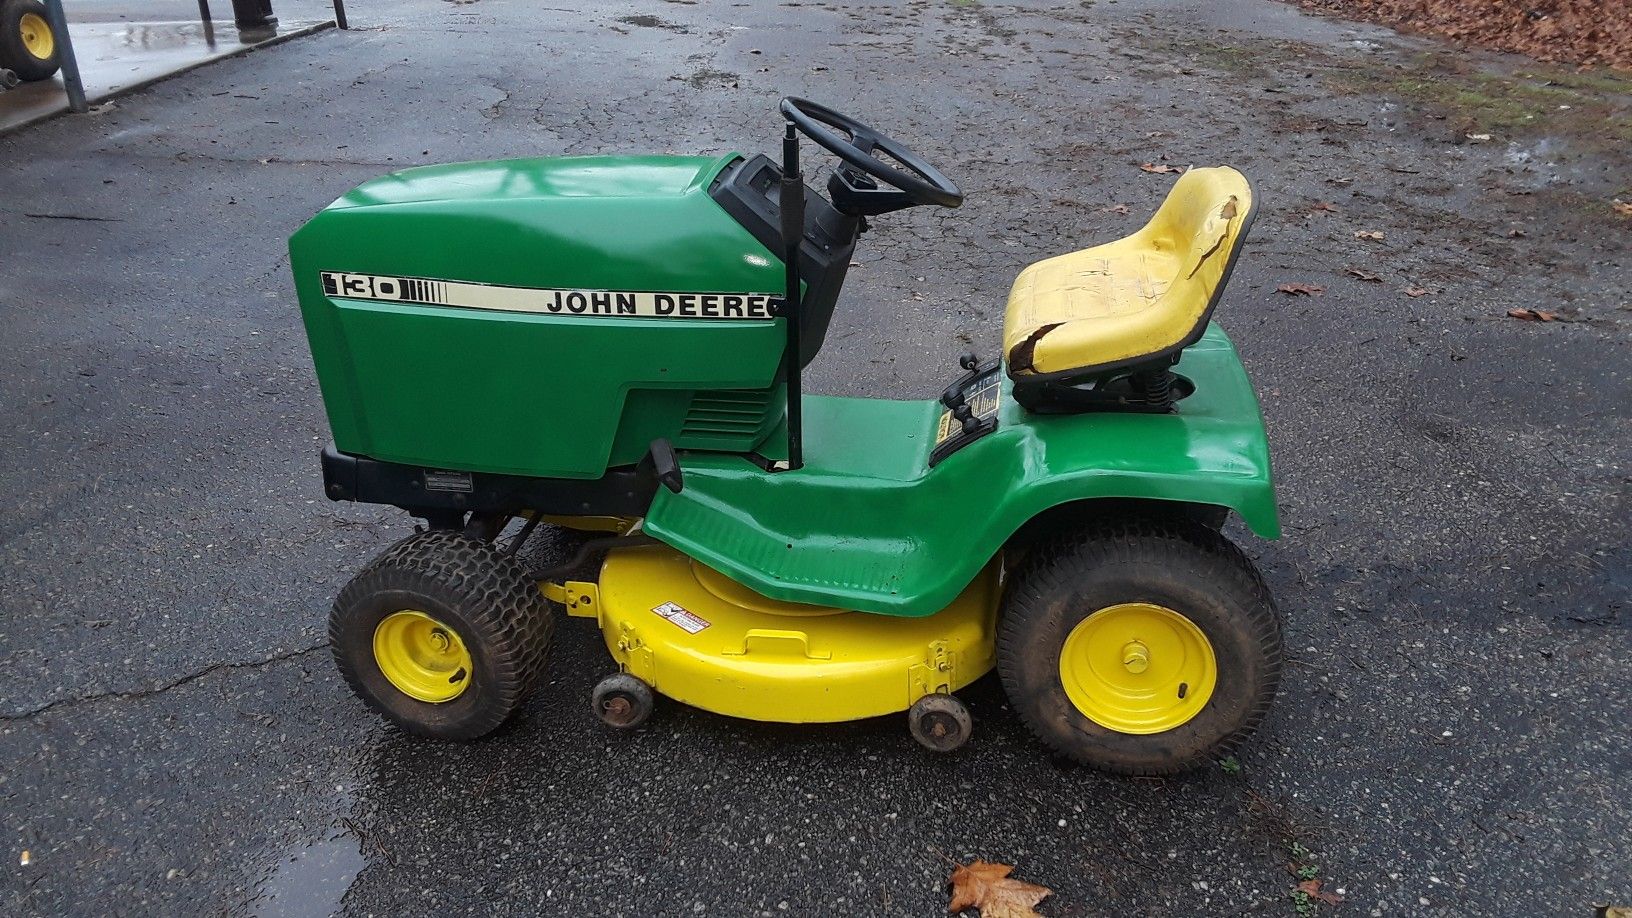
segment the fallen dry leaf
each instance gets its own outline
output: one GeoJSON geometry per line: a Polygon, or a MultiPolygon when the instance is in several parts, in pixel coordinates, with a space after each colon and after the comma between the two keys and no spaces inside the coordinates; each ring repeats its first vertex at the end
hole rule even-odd
{"type": "Polygon", "coordinates": [[[1140,164],[1139,168],[1143,171],[1149,173],[1163,174],[1174,173],[1182,173],[1185,167],[1179,167],[1166,164],[1157,164],[1147,162],[1140,164]]]}
{"type": "Polygon", "coordinates": [[[1611,206],[1614,211],[1622,216],[1632,217],[1632,202],[1617,201],[1612,202],[1611,206]]]}
{"type": "Polygon", "coordinates": [[[1430,292],[1425,288],[1414,285],[1407,288],[1403,291],[1407,296],[1415,298],[1426,295],[1430,292]]]}
{"type": "Polygon", "coordinates": [[[952,887],[952,897],[948,912],[954,914],[970,908],[978,908],[983,918],[1041,918],[1033,907],[1053,892],[1047,887],[1013,879],[1009,876],[1014,866],[978,860],[968,865],[956,865],[949,881],[952,887]]]}
{"type": "Polygon", "coordinates": [[[1608,25],[1608,4],[1591,0],[1537,3],[1516,7],[1513,15],[1494,14],[1508,5],[1487,0],[1369,0],[1360,4],[1352,0],[1302,0],[1303,7],[1316,7],[1415,31],[1449,37],[1459,45],[1474,44],[1531,56],[1545,61],[1632,68],[1632,36],[1624,29],[1608,25]]]}
{"type": "Polygon", "coordinates": [[[1510,228],[1506,234],[1508,238],[1519,238],[1524,237],[1527,235],[1525,230],[1521,228],[1510,228]]]}
{"type": "Polygon", "coordinates": [[[1558,315],[1552,312],[1532,309],[1516,309],[1508,310],[1507,315],[1512,318],[1528,321],[1550,322],[1558,320],[1558,315]]]}
{"type": "Polygon", "coordinates": [[[1381,282],[1381,276],[1359,269],[1351,268],[1347,270],[1349,274],[1364,281],[1373,282],[1381,282]]]}
{"type": "Polygon", "coordinates": [[[1321,891],[1322,880],[1317,878],[1302,881],[1297,885],[1297,889],[1312,898],[1333,906],[1337,905],[1344,901],[1342,897],[1334,894],[1321,891]]]}
{"type": "Polygon", "coordinates": [[[1290,283],[1280,285],[1275,289],[1279,292],[1291,295],[1305,295],[1309,296],[1320,295],[1324,289],[1321,285],[1302,283],[1290,283]]]}
{"type": "Polygon", "coordinates": [[[1380,231],[1362,230],[1354,232],[1354,238],[1364,240],[1379,241],[1383,239],[1385,235],[1380,231]]]}
{"type": "Polygon", "coordinates": [[[21,851],[19,862],[20,865],[25,867],[30,865],[32,860],[31,853],[27,848],[21,851]]]}
{"type": "Polygon", "coordinates": [[[1101,212],[1116,213],[1122,215],[1126,215],[1130,213],[1129,205],[1125,204],[1116,204],[1101,208],[1101,212]]]}
{"type": "Polygon", "coordinates": [[[1332,202],[1320,201],[1316,201],[1310,208],[1311,213],[1316,212],[1336,212],[1340,209],[1332,202]]]}

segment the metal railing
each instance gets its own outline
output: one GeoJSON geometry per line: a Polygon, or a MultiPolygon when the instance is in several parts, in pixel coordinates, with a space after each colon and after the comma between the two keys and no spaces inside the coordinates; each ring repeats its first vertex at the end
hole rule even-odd
{"type": "MultiPolygon", "coordinates": [[[[60,48],[59,65],[71,112],[84,114],[89,108],[85,92],[61,0],[43,0],[46,7],[50,28],[60,48]]],[[[215,43],[213,21],[208,0],[198,0],[199,11],[207,44],[213,48],[215,43]]],[[[336,26],[344,31],[348,26],[343,0],[332,0],[336,26]]]]}

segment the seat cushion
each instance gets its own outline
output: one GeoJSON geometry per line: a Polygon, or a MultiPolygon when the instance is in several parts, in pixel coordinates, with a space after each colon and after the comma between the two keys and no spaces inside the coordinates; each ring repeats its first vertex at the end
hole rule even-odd
{"type": "Polygon", "coordinates": [[[1004,352],[1009,374],[1014,377],[1087,375],[1174,353],[1201,336],[1252,214],[1252,191],[1245,178],[1232,168],[1189,169],[1179,180],[1149,223],[1132,235],[1107,244],[1037,262],[1022,271],[1011,289],[1005,317],[1004,352]]]}

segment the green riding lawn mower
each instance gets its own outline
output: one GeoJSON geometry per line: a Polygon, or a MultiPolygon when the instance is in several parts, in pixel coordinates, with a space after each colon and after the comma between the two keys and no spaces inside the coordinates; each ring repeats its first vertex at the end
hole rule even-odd
{"type": "Polygon", "coordinates": [[[1132,775],[1172,773],[1229,753],[1259,722],[1275,694],[1283,661],[1279,617],[1264,580],[1220,529],[1233,510],[1258,537],[1280,535],[1259,404],[1229,340],[1210,320],[1255,213],[1253,190],[1232,168],[1188,170],[1150,221],[1130,237],[1027,266],[1009,292],[1000,358],[960,357],[938,399],[902,400],[805,395],[800,375],[820,350],[858,239],[874,218],[912,206],[959,207],[963,194],[939,170],[894,139],[827,107],[789,97],[781,157],[596,156],[523,159],[409,169],[365,183],[321,211],[289,243],[299,299],[334,440],[321,457],[328,497],[398,506],[426,524],[370,562],[338,595],[329,630],[342,676],[368,705],[411,734],[469,740],[498,728],[540,683],[555,623],[550,604],[597,623],[616,668],[591,691],[593,713],[616,729],[643,724],[658,694],[712,712],[763,721],[823,723],[906,713],[911,734],[931,750],[952,751],[969,739],[972,718],[954,693],[996,668],[1013,708],[1045,746],[1082,763],[1132,775]],[[584,530],[575,556],[530,570],[519,550],[540,525],[584,530]],[[801,135],[839,157],[824,196],[803,182],[801,135]],[[569,578],[599,556],[592,579],[569,578]]]}

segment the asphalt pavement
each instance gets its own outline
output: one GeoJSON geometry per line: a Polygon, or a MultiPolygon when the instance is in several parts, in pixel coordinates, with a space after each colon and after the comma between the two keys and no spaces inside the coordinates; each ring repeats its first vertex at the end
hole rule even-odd
{"type": "Polygon", "coordinates": [[[86,116],[61,118],[0,139],[0,721],[0,910],[9,915],[330,914],[943,915],[950,864],[977,857],[1017,864],[1016,876],[1054,888],[1045,915],[1294,915],[1292,862],[1314,865],[1339,915],[1590,915],[1594,903],[1632,903],[1632,637],[1628,495],[1632,480],[1632,222],[1610,204],[1632,199],[1628,81],[1449,49],[1261,0],[882,4],[412,0],[350,9],[353,25],[192,71],[86,116]],[[1025,263],[1133,231],[1173,182],[1161,165],[1234,164],[1256,182],[1263,209],[1217,317],[1234,336],[1264,401],[1288,537],[1270,544],[1229,528],[1264,570],[1285,612],[1291,662],[1278,705],[1236,763],[1160,782],[1119,779],[1051,761],[1012,715],[992,678],[964,692],[977,718],[972,745],[948,758],[921,751],[897,718],[820,729],[754,725],[668,705],[637,734],[610,736],[588,712],[589,689],[610,666],[593,628],[576,618],[561,629],[546,685],[509,729],[474,745],[438,745],[392,733],[345,691],[323,644],[329,602],[350,575],[412,525],[401,513],[324,500],[316,458],[328,436],[288,273],[285,238],[313,213],[360,181],[406,165],[544,153],[773,151],[782,94],[807,95],[879,125],[940,165],[970,194],[963,209],[882,216],[864,239],[810,386],[835,394],[926,398],[943,388],[963,350],[996,351],[1007,286],[1025,263]]]}

